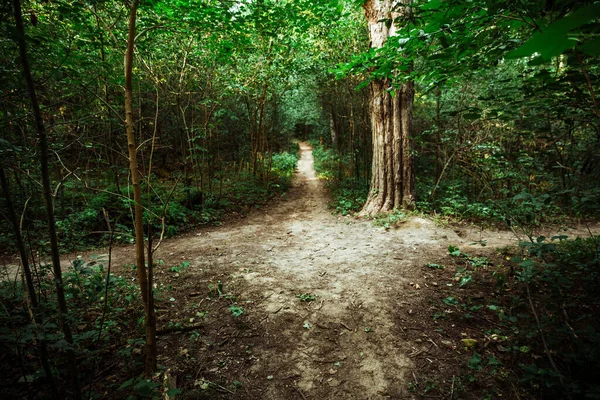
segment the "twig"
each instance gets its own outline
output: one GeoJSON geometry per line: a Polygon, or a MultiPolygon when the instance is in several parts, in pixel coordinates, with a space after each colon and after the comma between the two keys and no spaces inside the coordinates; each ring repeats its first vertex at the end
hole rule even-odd
{"type": "Polygon", "coordinates": [[[212,385],[218,389],[219,389],[231,394],[235,394],[236,393],[222,386],[210,381],[206,381],[205,379],[205,382],[210,383],[208,384],[212,385]]]}
{"type": "Polygon", "coordinates": [[[153,249],[153,252],[156,252],[159,247],[163,241],[164,237],[165,229],[166,226],[165,221],[165,214],[166,216],[168,206],[176,189],[180,179],[181,179],[181,175],[175,183],[165,203],[165,206],[163,210],[163,214],[161,218],[161,224],[162,228],[161,229],[161,233],[158,242],[153,249]]]}
{"type": "Polygon", "coordinates": [[[304,400],[306,400],[306,397],[297,385],[294,385],[294,389],[299,393],[304,400]]]}
{"type": "Polygon", "coordinates": [[[157,330],[156,335],[163,335],[171,333],[180,332],[185,332],[197,329],[203,328],[205,326],[203,325],[192,325],[188,326],[184,326],[165,328],[166,329],[157,330]]]}
{"type": "Polygon", "coordinates": [[[138,42],[137,41],[142,35],[151,30],[153,30],[166,27],[164,26],[166,25],[158,25],[154,26],[146,28],[138,33],[135,37],[134,42],[138,42]]]}
{"type": "Polygon", "coordinates": [[[324,305],[324,300],[321,300],[321,304],[320,304],[319,308],[315,308],[316,311],[317,309],[317,311],[322,309],[324,305]]]}
{"type": "Polygon", "coordinates": [[[353,331],[353,329],[352,329],[347,325],[343,322],[340,322],[339,324],[349,331],[353,331]]]}
{"type": "Polygon", "coordinates": [[[593,112],[596,116],[600,117],[600,113],[593,86],[584,65],[579,53],[575,52],[576,57],[581,68],[582,74],[583,74],[588,86],[588,90],[589,90],[593,105],[593,112]]]}
{"type": "Polygon", "coordinates": [[[526,283],[526,290],[529,304],[532,312],[536,321],[537,326],[541,337],[542,342],[545,352],[552,367],[558,375],[560,381],[564,386],[564,379],[562,374],[557,367],[551,354],[546,341],[545,336],[543,332],[539,318],[534,306],[531,295],[529,285],[530,284],[526,283]]]}
{"type": "Polygon", "coordinates": [[[423,350],[416,350],[416,351],[408,355],[409,358],[415,357],[423,352],[423,350]]]}
{"type": "Polygon", "coordinates": [[[110,233],[109,238],[108,259],[108,263],[105,284],[104,305],[98,331],[98,335],[96,341],[100,340],[104,322],[106,315],[108,311],[108,296],[110,277],[112,262],[112,252],[114,231],[110,221],[108,212],[103,208],[103,214],[110,233]]]}
{"type": "Polygon", "coordinates": [[[82,387],[82,392],[88,392],[91,397],[93,384],[99,379],[104,376],[107,372],[111,372],[115,369],[115,365],[119,362],[118,361],[114,361],[107,367],[101,371],[99,372],[94,373],[94,375],[91,382],[86,386],[82,387]]]}

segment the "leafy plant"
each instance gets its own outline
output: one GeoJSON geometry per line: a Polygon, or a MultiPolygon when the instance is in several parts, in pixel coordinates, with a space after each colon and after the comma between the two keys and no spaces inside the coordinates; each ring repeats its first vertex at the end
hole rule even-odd
{"type": "Polygon", "coordinates": [[[183,261],[177,265],[173,266],[169,269],[170,272],[179,273],[180,273],[188,268],[192,264],[188,261],[183,261]]]}
{"type": "Polygon", "coordinates": [[[229,311],[231,312],[234,317],[239,317],[244,314],[244,310],[242,306],[239,306],[236,302],[229,307],[229,311]]]}
{"type": "Polygon", "coordinates": [[[425,265],[427,268],[439,270],[445,269],[446,268],[442,265],[433,263],[429,263],[425,265]]]}
{"type": "Polygon", "coordinates": [[[401,222],[405,222],[407,219],[407,213],[396,209],[391,212],[392,213],[387,213],[383,215],[375,216],[374,222],[376,226],[381,226],[387,229],[401,222]]]}
{"type": "Polygon", "coordinates": [[[308,302],[315,301],[317,297],[316,295],[308,293],[305,293],[301,294],[296,294],[296,297],[299,298],[301,302],[308,302]]]}

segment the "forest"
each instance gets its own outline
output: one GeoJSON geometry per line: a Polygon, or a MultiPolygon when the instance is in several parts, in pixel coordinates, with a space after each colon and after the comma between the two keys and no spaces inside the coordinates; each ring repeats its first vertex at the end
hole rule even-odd
{"type": "Polygon", "coordinates": [[[600,333],[600,1],[587,0],[5,0],[0,7],[0,398],[33,399],[600,399],[600,333]]]}

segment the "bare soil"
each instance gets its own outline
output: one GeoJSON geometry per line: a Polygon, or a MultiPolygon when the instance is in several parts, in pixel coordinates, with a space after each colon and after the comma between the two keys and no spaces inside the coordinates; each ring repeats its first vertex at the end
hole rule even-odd
{"type": "MultiPolygon", "coordinates": [[[[495,257],[501,264],[504,256],[496,251],[519,243],[513,232],[479,230],[475,227],[443,227],[428,219],[413,217],[390,230],[373,226],[372,221],[332,215],[327,206],[328,196],[323,184],[315,174],[311,149],[307,143],[300,143],[301,156],[292,188],[281,200],[240,220],[168,240],[162,243],[155,257],[166,262],[157,270],[159,335],[159,364],[169,369],[173,385],[185,389],[185,398],[265,399],[358,399],[413,398],[410,385],[422,385],[434,376],[439,387],[431,392],[433,398],[445,398],[455,389],[451,380],[460,368],[460,339],[472,335],[468,328],[453,325],[441,330],[432,316],[453,277],[450,270],[440,274],[424,266],[428,263],[452,263],[446,249],[452,244],[473,255],[495,257]],[[191,265],[176,273],[169,268],[184,261],[191,265]],[[236,318],[230,310],[232,304],[242,308],[244,313],[236,318]],[[314,301],[300,301],[302,293],[314,296],[314,301]]],[[[125,265],[134,261],[133,247],[121,247],[114,250],[114,267],[122,274],[133,274],[125,265]]],[[[116,382],[123,378],[109,372],[102,379],[116,382]]],[[[566,234],[585,234],[584,228],[566,234]]]]}

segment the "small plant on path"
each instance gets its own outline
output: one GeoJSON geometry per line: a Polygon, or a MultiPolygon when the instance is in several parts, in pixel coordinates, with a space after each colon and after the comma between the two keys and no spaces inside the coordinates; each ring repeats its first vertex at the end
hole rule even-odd
{"type": "Polygon", "coordinates": [[[296,294],[296,297],[299,298],[301,302],[308,302],[315,301],[317,297],[316,295],[308,293],[305,293],[301,294],[296,294]]]}

